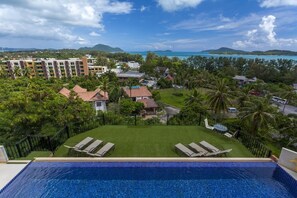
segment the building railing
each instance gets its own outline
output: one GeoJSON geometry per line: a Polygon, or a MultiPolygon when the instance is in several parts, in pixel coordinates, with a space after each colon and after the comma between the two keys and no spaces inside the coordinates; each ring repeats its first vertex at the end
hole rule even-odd
{"type": "Polygon", "coordinates": [[[254,156],[259,157],[271,157],[272,153],[272,151],[263,144],[256,138],[251,135],[241,131],[238,131],[236,138],[250,151],[254,156]]]}

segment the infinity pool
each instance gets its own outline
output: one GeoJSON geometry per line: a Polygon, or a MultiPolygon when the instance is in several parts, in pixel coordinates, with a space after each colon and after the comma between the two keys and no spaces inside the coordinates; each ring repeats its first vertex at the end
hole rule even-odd
{"type": "Polygon", "coordinates": [[[0,192],[0,197],[63,197],[127,197],[131,198],[136,197],[250,197],[297,197],[297,182],[275,163],[269,162],[209,162],[112,162],[73,162],[69,163],[61,162],[32,162],[9,184],[0,192]]]}

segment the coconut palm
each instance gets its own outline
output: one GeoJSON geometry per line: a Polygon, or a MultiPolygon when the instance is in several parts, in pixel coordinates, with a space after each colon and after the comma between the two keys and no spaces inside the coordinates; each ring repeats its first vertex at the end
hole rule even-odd
{"type": "Polygon", "coordinates": [[[259,129],[267,129],[269,125],[273,123],[274,121],[274,116],[272,107],[269,105],[268,101],[262,101],[258,99],[257,99],[252,102],[246,102],[246,103],[245,107],[241,108],[241,112],[240,112],[239,116],[242,120],[242,121],[246,123],[252,135],[257,135],[259,129]]]}
{"type": "Polygon", "coordinates": [[[215,114],[219,114],[227,112],[228,108],[229,107],[227,106],[231,104],[230,100],[231,96],[231,92],[228,86],[227,87],[227,83],[226,79],[216,80],[216,85],[214,86],[212,91],[208,93],[209,101],[209,105],[211,109],[215,114]]]}
{"type": "Polygon", "coordinates": [[[105,77],[102,77],[99,83],[99,84],[98,88],[103,91],[104,91],[104,97],[106,97],[106,93],[109,91],[110,92],[113,90],[114,86],[115,85],[111,82],[109,80],[108,76],[103,76],[105,77]]]}
{"type": "Polygon", "coordinates": [[[188,95],[185,99],[185,108],[188,108],[192,110],[200,115],[199,118],[199,126],[201,123],[201,114],[206,114],[206,106],[205,108],[203,98],[202,96],[198,91],[197,89],[194,89],[191,94],[188,95]]]}

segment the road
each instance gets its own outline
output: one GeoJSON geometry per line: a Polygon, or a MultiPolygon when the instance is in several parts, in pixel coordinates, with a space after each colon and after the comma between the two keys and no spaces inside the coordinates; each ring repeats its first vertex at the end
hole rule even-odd
{"type": "Polygon", "coordinates": [[[167,107],[164,107],[164,109],[166,113],[166,115],[164,115],[160,117],[160,121],[163,123],[167,123],[167,113],[169,116],[168,118],[170,118],[179,113],[180,111],[180,109],[173,107],[169,106],[165,106],[167,107]]]}
{"type": "Polygon", "coordinates": [[[279,110],[280,108],[280,112],[282,112],[286,115],[291,114],[296,114],[297,116],[297,107],[289,105],[286,105],[284,113],[283,110],[283,106],[285,105],[280,104],[281,105],[278,105],[279,110]]]}

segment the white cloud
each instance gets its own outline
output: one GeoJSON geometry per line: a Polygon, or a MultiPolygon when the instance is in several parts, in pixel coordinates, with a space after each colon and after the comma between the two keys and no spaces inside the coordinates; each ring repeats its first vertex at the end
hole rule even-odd
{"type": "Polygon", "coordinates": [[[86,39],[74,32],[76,28],[83,27],[95,28],[98,30],[104,30],[103,20],[102,16],[106,13],[119,14],[126,14],[132,11],[132,4],[128,2],[124,2],[108,0],[95,0],[97,1],[87,0],[76,1],[68,0],[50,0],[52,1],[44,0],[33,1],[31,0],[15,0],[11,1],[7,0],[2,0],[0,4],[0,35],[14,37],[27,37],[51,40],[59,40],[64,42],[82,44],[87,43],[86,39]]]}
{"type": "Polygon", "coordinates": [[[147,10],[147,7],[146,7],[142,5],[140,9],[141,12],[145,12],[143,11],[147,10]]]}
{"type": "Polygon", "coordinates": [[[263,7],[270,8],[268,7],[273,7],[288,6],[297,6],[297,0],[261,0],[260,6],[263,7]]]}
{"type": "Polygon", "coordinates": [[[275,26],[276,17],[272,15],[262,17],[261,23],[259,24],[257,29],[249,30],[246,35],[246,39],[244,40],[235,41],[233,44],[233,47],[244,48],[251,48],[249,47],[255,48],[276,47],[281,47],[290,46],[294,44],[297,44],[297,39],[291,38],[278,38],[276,37],[277,35],[275,31],[276,25],[275,26]]]}
{"type": "Polygon", "coordinates": [[[186,8],[193,8],[200,4],[203,0],[157,0],[158,4],[166,11],[171,12],[179,10],[186,8]]]}
{"type": "Polygon", "coordinates": [[[97,37],[101,36],[99,33],[93,31],[88,34],[91,36],[97,37]]]}

